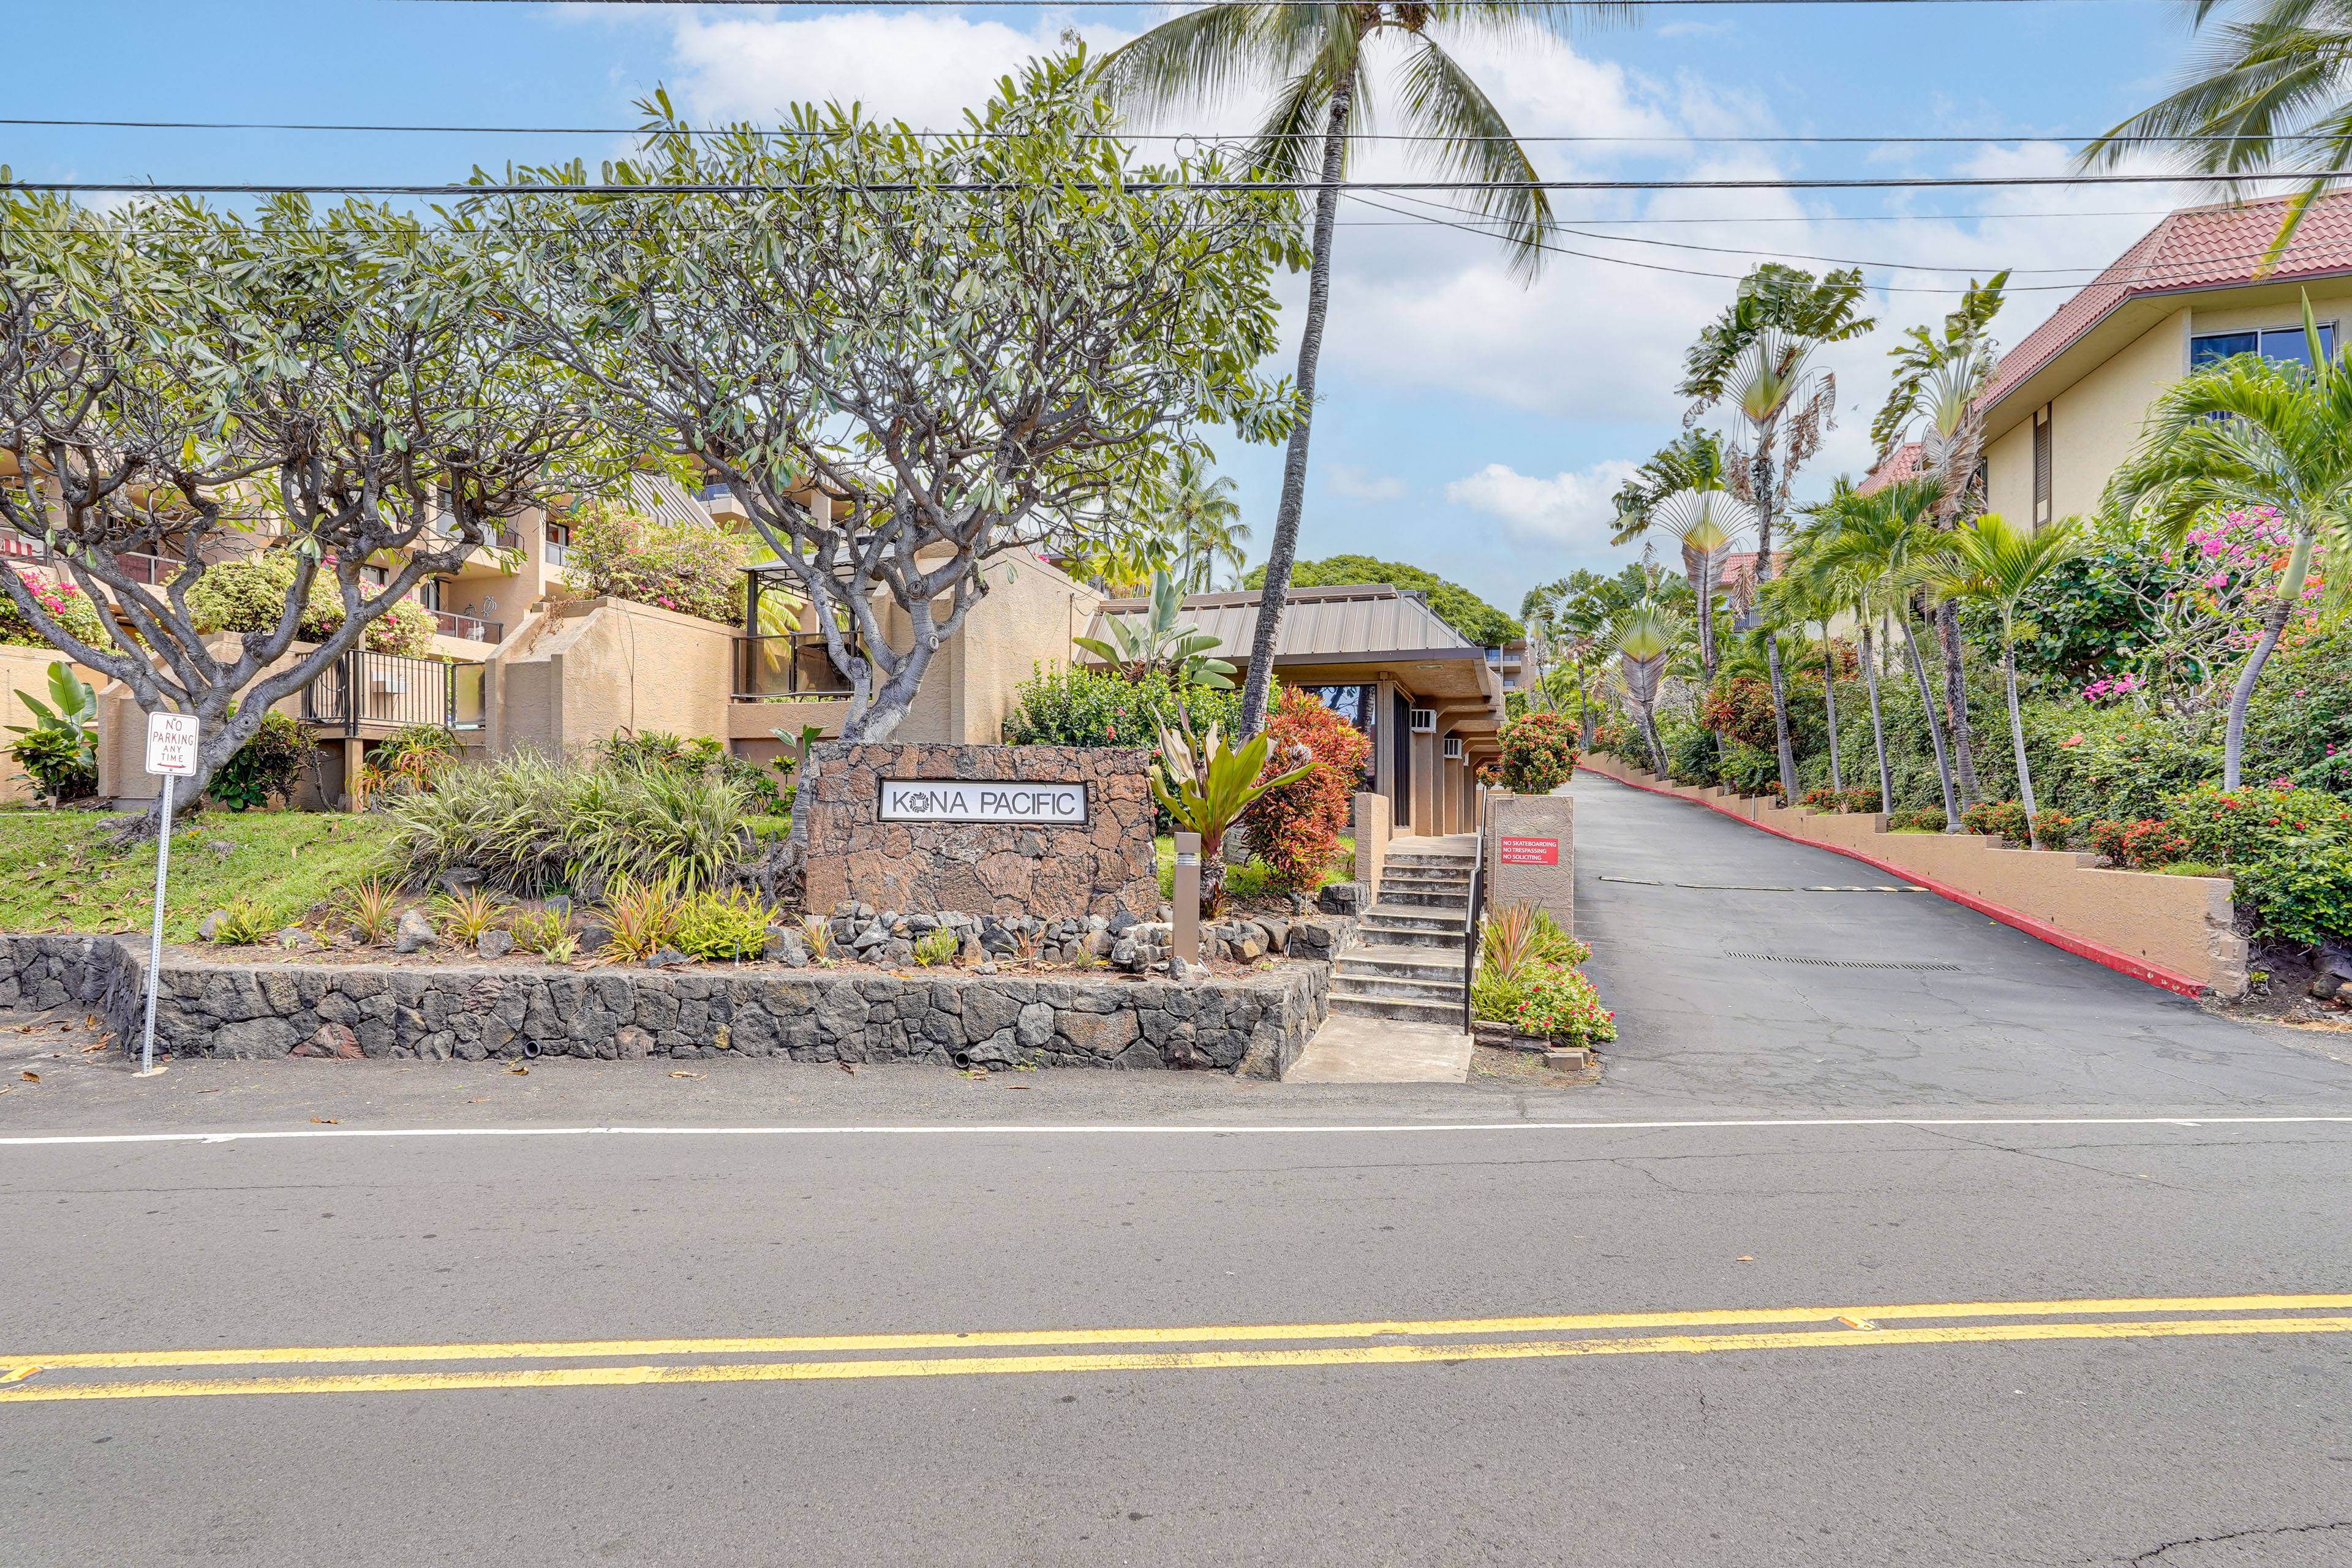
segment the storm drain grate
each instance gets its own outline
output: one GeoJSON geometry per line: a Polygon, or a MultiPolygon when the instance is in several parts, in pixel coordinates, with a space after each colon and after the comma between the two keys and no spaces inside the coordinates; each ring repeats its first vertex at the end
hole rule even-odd
{"type": "Polygon", "coordinates": [[[1928,971],[1965,973],[1964,966],[1952,963],[1925,961],[1852,961],[1749,952],[1728,952],[1727,958],[1858,969],[1928,971]]]}

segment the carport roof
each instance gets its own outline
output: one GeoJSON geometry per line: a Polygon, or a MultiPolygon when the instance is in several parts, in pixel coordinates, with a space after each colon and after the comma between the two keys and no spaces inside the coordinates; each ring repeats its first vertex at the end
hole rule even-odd
{"type": "MultiPolygon", "coordinates": [[[[1385,661],[1406,658],[1484,658],[1483,652],[1435,615],[1422,595],[1383,584],[1293,589],[1287,595],[1276,655],[1277,665],[1296,662],[1323,664],[1385,661]]],[[[1255,592],[1190,595],[1182,600],[1183,622],[1219,639],[1215,656],[1245,664],[1253,647],[1259,601],[1255,592]]],[[[1108,618],[1143,616],[1149,610],[1146,600],[1106,600],[1096,617],[1091,635],[1101,637],[1108,618]]]]}

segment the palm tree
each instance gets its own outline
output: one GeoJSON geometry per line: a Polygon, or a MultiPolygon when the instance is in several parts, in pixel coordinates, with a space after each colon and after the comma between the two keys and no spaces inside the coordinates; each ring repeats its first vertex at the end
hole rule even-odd
{"type": "MultiPolygon", "coordinates": [[[[1911,599],[1919,573],[1919,563],[1933,548],[1933,514],[1942,494],[1941,481],[1929,476],[1895,482],[1869,495],[1849,493],[1834,499],[1823,515],[1831,521],[1811,555],[1810,569],[1827,574],[1845,574],[1871,585],[1871,599],[1891,613],[1901,629],[1937,762],[1948,833],[1962,830],[1952,768],[1911,620],[1911,599]]],[[[1893,803],[1874,668],[1870,682],[1874,739],[1877,746],[1883,808],[1892,810],[1893,803]]]]}
{"type": "Polygon", "coordinates": [[[2202,367],[2164,392],[2150,410],[2138,449],[2111,477],[2103,505],[2113,520],[2143,512],[2160,534],[2178,542],[2200,517],[2234,509],[2273,508],[2293,541],[2282,578],[2262,617],[2260,632],[2231,692],[2225,738],[2223,788],[2239,787],[2247,708],[2262,670],[2301,601],[2315,545],[2325,534],[2337,552],[2352,548],[2352,359],[2326,359],[2307,295],[2303,309],[2310,365],[2283,363],[2248,353],[2202,367]]]}
{"type": "Polygon", "coordinates": [[[2014,651],[2016,616],[2021,598],[2052,569],[2079,552],[2075,519],[2065,519],[2040,528],[2012,525],[1999,513],[1986,513],[1940,540],[1923,581],[1932,595],[1946,604],[1964,597],[1992,605],[2000,615],[2004,679],[2020,797],[2029,819],[2029,840],[2036,849],[2042,847],[2038,827],[2032,822],[2038,810],[2032,789],[2017,689],[2014,651]]]}
{"type": "MultiPolygon", "coordinates": [[[[1822,434],[1834,423],[1835,376],[1812,367],[1812,355],[1822,344],[1851,339],[1875,327],[1875,321],[1854,313],[1865,289],[1860,268],[1828,272],[1821,280],[1800,269],[1768,262],[1743,280],[1737,302],[1706,329],[1686,354],[1681,394],[1693,399],[1685,424],[1728,399],[1748,429],[1748,446],[1727,455],[1727,469],[1733,489],[1757,509],[1758,532],[1755,581],[1759,587],[1772,576],[1772,527],[1775,506],[1789,495],[1796,469],[1818,449],[1822,434]]],[[[1789,800],[1795,800],[1795,764],[1777,635],[1768,627],[1766,644],[1782,788],[1789,800]]]]}
{"type": "Polygon", "coordinates": [[[1223,559],[1237,577],[1244,564],[1250,529],[1239,521],[1240,507],[1234,496],[1237,486],[1230,477],[1211,475],[1192,450],[1180,452],[1170,500],[1160,519],[1160,529],[1176,541],[1177,580],[1184,594],[1202,594],[1213,591],[1214,566],[1223,559]]]}
{"type": "MultiPolygon", "coordinates": [[[[1958,308],[1946,316],[1940,338],[1923,326],[1915,326],[1891,353],[1897,363],[1897,377],[1872,427],[1883,464],[1920,418],[1920,472],[1940,479],[1944,493],[1935,513],[1938,529],[1948,531],[1960,526],[1969,507],[1981,502],[1980,469],[1983,415],[1979,395],[1997,365],[1996,347],[1984,330],[2001,307],[2008,272],[2003,270],[1980,286],[1972,279],[1958,308]]],[[[1948,599],[1937,608],[1937,629],[1943,654],[1945,699],[1959,793],[1964,806],[1979,795],[1967,697],[1963,640],[1956,605],[1948,599]]]]}
{"type": "Polygon", "coordinates": [[[1843,790],[1835,693],[1836,657],[1831,636],[1832,622],[1848,605],[1829,584],[1819,581],[1800,554],[1793,562],[1790,574],[1771,583],[1765,595],[1767,616],[1773,624],[1791,626],[1801,637],[1809,624],[1821,626],[1822,660],[1832,789],[1843,790]]]}
{"type": "Polygon", "coordinates": [[[1666,757],[1655,726],[1654,710],[1659,689],[1673,654],[1682,646],[1676,618],[1661,605],[1646,600],[1622,612],[1608,628],[1607,647],[1620,657],[1620,673],[1628,696],[1636,710],[1642,732],[1659,777],[1668,776],[1666,757]]]}
{"type": "Polygon", "coordinates": [[[1686,490],[1718,490],[1724,489],[1724,466],[1720,437],[1711,430],[1689,430],[1660,449],[1622,483],[1612,499],[1617,525],[1610,542],[1612,547],[1631,542],[1648,531],[1656,506],[1669,495],[1686,490]]]}
{"type": "Polygon", "coordinates": [[[2193,25],[2200,28],[2227,8],[2237,14],[2218,26],[2174,93],[2120,123],[2083,149],[2076,163],[2084,168],[2111,168],[2148,142],[2167,146],[2178,165],[2211,177],[2221,195],[2234,201],[2242,194],[2234,176],[2267,171],[2308,173],[2312,177],[2290,202],[2261,266],[2265,271],[2279,260],[2309,207],[2352,163],[2352,6],[2344,0],[2258,0],[2240,12],[2215,0],[2194,0],[2193,25]]]}
{"type": "Polygon", "coordinates": [[[1335,213],[1352,142],[1373,117],[1371,64],[1394,47],[1399,130],[1423,137],[1412,145],[1436,176],[1474,182],[1463,194],[1478,212],[1502,228],[1516,277],[1530,282],[1540,268],[1556,221],[1529,158],[1491,100],[1439,42],[1438,34],[1529,44],[1568,39],[1579,24],[1631,20],[1640,7],[1624,0],[1498,0],[1439,5],[1417,0],[1364,0],[1355,4],[1217,2],[1157,26],[1105,58],[1102,79],[1117,100],[1142,115],[1221,105],[1236,87],[1273,79],[1275,95],[1247,154],[1259,177],[1315,195],[1307,304],[1296,376],[1297,404],[1237,731],[1246,738],[1262,727],[1303,507],[1318,363],[1327,320],[1335,213]]]}
{"type": "Polygon", "coordinates": [[[1654,526],[1680,542],[1685,570],[1696,604],[1697,648],[1703,682],[1711,690],[1717,665],[1713,607],[1720,573],[1735,543],[1754,521],[1754,510],[1727,491],[1718,489],[1682,489],[1659,499],[1650,509],[1644,526],[1654,526]]]}

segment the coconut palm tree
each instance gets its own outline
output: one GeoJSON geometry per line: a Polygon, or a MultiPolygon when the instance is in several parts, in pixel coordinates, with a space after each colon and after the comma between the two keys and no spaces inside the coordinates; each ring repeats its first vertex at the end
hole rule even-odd
{"type": "Polygon", "coordinates": [[[2076,162],[2084,168],[2111,168],[2147,142],[2162,144],[2179,167],[2208,176],[2226,200],[2242,196],[2240,175],[2269,171],[2306,173],[2312,176],[2289,203],[2262,267],[2275,265],[2310,206],[2352,163],[2352,7],[2343,0],[2254,0],[2249,6],[2224,6],[2220,0],[2193,0],[2193,26],[2201,28],[2223,16],[2174,92],[2084,147],[2076,162]]]}
{"type": "Polygon", "coordinates": [[[1541,267],[1556,221],[1531,161],[1491,100],[1439,40],[1485,37],[1527,47],[1568,38],[1581,26],[1631,20],[1640,7],[1624,0],[1543,0],[1432,5],[1420,0],[1363,0],[1354,4],[1219,2],[1170,19],[1105,58],[1102,79],[1117,102],[1143,116],[1219,106],[1237,89],[1271,81],[1274,97],[1247,152],[1258,176],[1314,196],[1307,303],[1295,382],[1296,409],[1238,728],[1247,737],[1262,726],[1303,508],[1318,363],[1325,330],[1337,205],[1352,143],[1374,117],[1373,68],[1384,56],[1392,60],[1397,130],[1417,134],[1416,153],[1435,176],[1470,182],[1462,198],[1503,231],[1514,275],[1530,282],[1541,267]]]}
{"type": "MultiPolygon", "coordinates": [[[[1729,402],[1747,429],[1747,446],[1727,454],[1727,478],[1734,490],[1756,508],[1758,540],[1755,579],[1759,587],[1773,575],[1772,527],[1777,505],[1788,498],[1797,468],[1818,449],[1822,435],[1834,422],[1836,387],[1833,374],[1814,368],[1813,355],[1821,345],[1855,337],[1875,327],[1875,320],[1855,313],[1865,289],[1860,268],[1827,272],[1820,280],[1801,269],[1769,262],[1742,281],[1737,302],[1705,330],[1687,353],[1680,393],[1694,399],[1685,420],[1689,425],[1720,403],[1729,402]]],[[[1776,632],[1766,629],[1766,648],[1782,787],[1789,799],[1795,799],[1795,763],[1776,632]]]]}
{"type": "Polygon", "coordinates": [[[2352,549],[2352,358],[2326,359],[2307,295],[2303,309],[2310,365],[2283,363],[2249,353],[2204,366],[2168,389],[2151,407],[2137,450],[2111,476],[2103,506],[2114,521],[2139,512],[2161,536],[2179,542],[2200,518],[2231,510],[2273,509],[2292,542],[2281,578],[2262,616],[2260,632],[2232,689],[2225,733],[2223,788],[2239,787],[2246,711],[2260,674],[2304,597],[2314,551],[2324,536],[2336,554],[2352,549]]]}
{"type": "Polygon", "coordinates": [[[1160,530],[1172,538],[1175,547],[1175,574],[1180,588],[1188,595],[1213,592],[1216,564],[1223,560],[1236,579],[1244,565],[1250,528],[1242,522],[1233,479],[1211,473],[1195,452],[1186,449],[1179,454],[1169,502],[1159,518],[1160,530]]]}
{"type": "Polygon", "coordinates": [[[2060,520],[2039,529],[2011,524],[2000,513],[1987,513],[1939,540],[1927,564],[1922,582],[1932,596],[1946,604],[1969,598],[1993,605],[2000,616],[2003,667],[2014,763],[2032,847],[2041,848],[2039,828],[2031,822],[2038,810],[2032,788],[2018,696],[2014,650],[2016,616],[2021,598],[2053,569],[2079,552],[2076,519],[2060,520]]]}
{"type": "MultiPolygon", "coordinates": [[[[1916,325],[1891,353],[1898,364],[1895,380],[1872,426],[1882,464],[1919,422],[1920,472],[1940,479],[1944,495],[1936,510],[1937,527],[1948,531],[1961,525],[1973,508],[1981,504],[1982,406],[1979,395],[1997,365],[1996,346],[1985,330],[2000,309],[2009,273],[2002,270],[1981,285],[1972,279],[1958,309],[1947,315],[1940,335],[1916,325]]],[[[1963,639],[1956,605],[1947,599],[1937,610],[1936,625],[1943,656],[1945,700],[1960,800],[1965,806],[1980,795],[1973,752],[1973,731],[1968,711],[1963,639]]]]}
{"type": "MultiPolygon", "coordinates": [[[[1871,585],[1872,603],[1890,613],[1900,629],[1918,690],[1937,766],[1948,832],[1962,831],[1952,766],[1912,624],[1912,600],[1924,558],[1933,550],[1935,509],[1943,491],[1939,479],[1923,476],[1894,483],[1868,495],[1848,493],[1832,500],[1819,544],[1808,552],[1811,571],[1848,574],[1871,585]]],[[[1893,803],[1874,670],[1870,684],[1884,807],[1892,810],[1893,803]]]]}

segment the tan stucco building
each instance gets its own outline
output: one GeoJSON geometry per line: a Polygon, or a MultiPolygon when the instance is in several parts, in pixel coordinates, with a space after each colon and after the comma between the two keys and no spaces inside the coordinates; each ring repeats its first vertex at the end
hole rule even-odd
{"type": "Polygon", "coordinates": [[[2304,362],[2303,300],[2307,293],[2328,354],[2338,351],[2352,322],[2352,195],[2325,197],[2307,214],[2279,265],[2257,281],[2256,268],[2279,228],[2284,199],[2174,211],[2002,359],[1984,394],[1987,510],[2035,523],[2096,511],[2110,474],[2131,453],[2154,398],[2200,363],[2248,352],[2304,362]]]}

